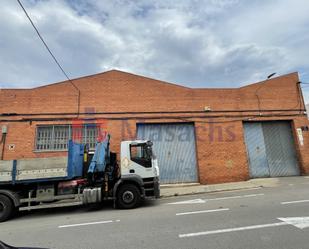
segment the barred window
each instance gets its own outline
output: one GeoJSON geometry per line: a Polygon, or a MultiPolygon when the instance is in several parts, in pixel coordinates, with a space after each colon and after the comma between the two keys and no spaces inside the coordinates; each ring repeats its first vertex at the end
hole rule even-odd
{"type": "Polygon", "coordinates": [[[73,134],[72,125],[46,125],[37,127],[36,138],[36,142],[35,149],[38,151],[62,151],[68,149],[68,140],[73,138],[85,144],[88,144],[90,149],[94,149],[99,130],[96,124],[82,124],[81,126],[73,129],[79,129],[73,134]]]}
{"type": "Polygon", "coordinates": [[[88,144],[90,149],[94,149],[95,147],[96,140],[98,136],[98,130],[99,130],[95,124],[88,124],[84,126],[83,141],[83,143],[88,144]]]}

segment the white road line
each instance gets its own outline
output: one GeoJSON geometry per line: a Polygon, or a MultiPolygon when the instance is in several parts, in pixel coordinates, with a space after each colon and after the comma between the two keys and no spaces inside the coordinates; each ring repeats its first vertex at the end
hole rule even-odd
{"type": "Polygon", "coordinates": [[[206,201],[211,201],[224,200],[231,199],[246,198],[255,197],[259,196],[263,196],[265,194],[263,193],[259,193],[261,194],[257,194],[241,195],[237,196],[223,197],[216,198],[210,199],[206,199],[206,201]]]}
{"type": "Polygon", "coordinates": [[[298,201],[293,201],[281,202],[282,205],[290,204],[301,203],[309,202],[309,200],[296,200],[298,201]]]}
{"type": "Polygon", "coordinates": [[[170,203],[165,204],[167,205],[171,205],[186,204],[199,204],[204,203],[207,201],[200,199],[194,199],[192,200],[181,201],[170,203]]]}
{"type": "Polygon", "coordinates": [[[193,233],[183,234],[179,234],[179,238],[191,237],[207,235],[223,233],[248,230],[264,228],[269,227],[288,225],[284,222],[277,222],[279,223],[266,224],[260,225],[256,225],[243,227],[233,228],[223,229],[208,231],[193,233]]]}
{"type": "Polygon", "coordinates": [[[194,233],[182,234],[178,234],[179,238],[202,236],[216,234],[227,233],[232,232],[249,230],[265,228],[271,227],[275,227],[287,225],[291,225],[302,230],[309,227],[309,217],[286,217],[284,218],[276,218],[278,219],[282,221],[282,222],[273,223],[267,224],[255,225],[240,227],[230,228],[215,230],[206,231],[194,233]]]}
{"type": "MultiPolygon", "coordinates": [[[[85,223],[74,224],[64,225],[58,226],[58,228],[63,228],[73,227],[84,226],[91,225],[104,224],[111,223],[115,222],[112,220],[108,220],[106,221],[91,222],[85,223]]],[[[121,220],[116,220],[116,222],[118,222],[121,220]]]]}
{"type": "Polygon", "coordinates": [[[221,209],[205,210],[196,211],[188,212],[180,213],[176,213],[176,216],[187,215],[194,214],[207,213],[216,212],[227,211],[230,209],[228,208],[221,208],[221,209]]]}
{"type": "Polygon", "coordinates": [[[226,200],[231,199],[248,198],[253,197],[262,196],[265,194],[263,193],[259,193],[261,194],[256,194],[240,195],[234,196],[222,197],[210,199],[199,199],[189,200],[181,201],[170,203],[166,203],[165,205],[186,204],[201,204],[205,203],[209,201],[226,200]]]}

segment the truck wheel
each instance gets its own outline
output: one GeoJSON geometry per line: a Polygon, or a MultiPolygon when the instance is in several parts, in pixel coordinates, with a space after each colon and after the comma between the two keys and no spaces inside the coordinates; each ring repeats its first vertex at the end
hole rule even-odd
{"type": "Polygon", "coordinates": [[[0,222],[7,221],[5,220],[9,219],[12,214],[14,210],[14,207],[12,202],[8,197],[4,195],[0,195],[0,222]]]}
{"type": "Polygon", "coordinates": [[[139,190],[135,185],[131,184],[126,184],[121,186],[117,193],[117,203],[119,208],[126,209],[131,209],[136,207],[140,205],[141,201],[141,195],[139,190]]]}

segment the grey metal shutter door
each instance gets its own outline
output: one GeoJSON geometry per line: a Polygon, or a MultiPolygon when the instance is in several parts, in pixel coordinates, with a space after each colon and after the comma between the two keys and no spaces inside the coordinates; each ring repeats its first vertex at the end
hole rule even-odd
{"type": "Polygon", "coordinates": [[[250,173],[250,177],[254,178],[263,177],[269,177],[269,169],[266,154],[266,150],[263,133],[262,127],[262,123],[244,123],[245,141],[247,149],[249,164],[250,173]]]}
{"type": "Polygon", "coordinates": [[[268,161],[270,172],[270,177],[285,176],[292,176],[300,174],[297,162],[294,142],[290,125],[288,122],[264,122],[263,125],[263,131],[266,148],[268,161]]]}
{"type": "Polygon", "coordinates": [[[276,122],[266,122],[244,123],[245,139],[248,155],[250,171],[251,178],[264,177],[292,176],[300,174],[296,156],[295,146],[291,129],[290,122],[278,121],[276,122]]]}
{"type": "Polygon", "coordinates": [[[153,145],[154,151],[157,157],[160,170],[160,182],[165,183],[174,183],[197,182],[197,170],[195,140],[194,124],[138,124],[137,129],[137,137],[140,139],[148,139],[153,141],[153,145]]]}

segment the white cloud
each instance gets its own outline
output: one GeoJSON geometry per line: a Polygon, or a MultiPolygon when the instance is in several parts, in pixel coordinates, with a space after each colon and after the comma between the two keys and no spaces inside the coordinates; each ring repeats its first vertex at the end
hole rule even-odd
{"type": "MultiPolygon", "coordinates": [[[[114,0],[91,0],[87,1],[77,0],[30,0],[23,0],[24,5],[50,47],[71,78],[96,73],[114,68],[195,87],[233,87],[263,79],[270,73],[275,72],[281,74],[299,70],[303,81],[308,81],[309,58],[309,36],[307,29],[309,22],[307,15],[309,11],[309,2],[305,0],[268,0],[251,1],[237,0],[182,0],[178,1],[168,0],[146,1],[114,0]]],[[[65,79],[50,57],[33,30],[17,2],[10,0],[2,0],[0,11],[0,84],[4,87],[29,87],[65,79]]]]}

